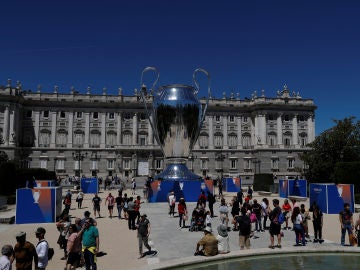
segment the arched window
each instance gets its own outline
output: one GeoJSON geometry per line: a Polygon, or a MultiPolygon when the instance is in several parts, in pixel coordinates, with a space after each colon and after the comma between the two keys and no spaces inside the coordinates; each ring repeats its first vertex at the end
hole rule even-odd
{"type": "Polygon", "coordinates": [[[209,145],[209,137],[207,133],[204,132],[200,134],[199,139],[199,145],[201,149],[207,149],[209,145]]]}
{"type": "Polygon", "coordinates": [[[129,131],[124,131],[122,137],[123,146],[124,145],[132,145],[132,133],[129,131]]]}
{"type": "Polygon", "coordinates": [[[308,143],[308,138],[307,133],[303,132],[299,134],[299,143],[301,147],[305,147],[308,143]]]}
{"type": "Polygon", "coordinates": [[[95,148],[101,147],[100,146],[100,142],[101,132],[98,130],[92,130],[90,133],[90,147],[95,148]]]}
{"type": "Polygon", "coordinates": [[[46,129],[44,129],[40,131],[39,138],[39,146],[42,147],[49,147],[50,143],[50,137],[51,131],[46,129]]]}
{"type": "Polygon", "coordinates": [[[106,145],[110,147],[114,147],[116,144],[116,139],[117,135],[116,132],[111,130],[112,131],[108,131],[106,135],[106,145]]]}
{"type": "Polygon", "coordinates": [[[242,139],[243,147],[246,148],[250,148],[251,146],[251,137],[250,133],[245,133],[242,135],[242,139]]]}
{"type": "Polygon", "coordinates": [[[214,147],[217,148],[222,148],[223,144],[223,134],[219,132],[218,132],[214,134],[214,147]]]}
{"type": "Polygon", "coordinates": [[[292,133],[288,131],[284,133],[283,139],[283,143],[285,147],[290,147],[292,144],[292,133]]]}
{"type": "Polygon", "coordinates": [[[270,146],[275,146],[277,143],[277,134],[274,132],[269,132],[267,138],[267,144],[270,146]]]}
{"type": "Polygon", "coordinates": [[[58,130],[56,138],[56,143],[58,146],[65,147],[67,143],[67,131],[65,129],[61,129],[59,130],[58,130]]]}
{"type": "Polygon", "coordinates": [[[73,144],[77,146],[78,147],[83,145],[84,141],[84,131],[80,130],[75,130],[74,133],[74,139],[73,144]]]}
{"type": "Polygon", "coordinates": [[[233,133],[230,133],[228,136],[228,144],[231,150],[232,149],[233,149],[237,147],[237,134],[233,133]]]}

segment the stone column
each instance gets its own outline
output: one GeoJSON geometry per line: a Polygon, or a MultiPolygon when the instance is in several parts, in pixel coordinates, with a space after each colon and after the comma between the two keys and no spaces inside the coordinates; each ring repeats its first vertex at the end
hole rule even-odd
{"type": "Polygon", "coordinates": [[[251,125],[251,146],[253,146],[257,144],[255,135],[256,123],[257,125],[256,117],[255,119],[252,117],[250,117],[251,125]]]}
{"type": "Polygon", "coordinates": [[[106,142],[106,112],[102,113],[101,114],[101,131],[100,144],[100,148],[105,148],[106,142]]]}
{"type": "Polygon", "coordinates": [[[208,118],[209,134],[209,149],[214,149],[214,138],[213,121],[213,116],[211,115],[206,118],[208,118]]]}
{"type": "Polygon", "coordinates": [[[310,143],[314,141],[315,139],[315,121],[313,113],[312,115],[311,113],[308,117],[307,121],[308,137],[308,143],[310,143]]]}
{"type": "Polygon", "coordinates": [[[132,145],[135,145],[133,146],[137,145],[137,129],[138,131],[137,124],[137,113],[134,113],[133,118],[133,130],[132,145]]]}
{"type": "Polygon", "coordinates": [[[57,113],[56,111],[52,111],[51,114],[51,132],[50,147],[52,148],[56,147],[56,133],[57,117],[57,113]]]}
{"type": "Polygon", "coordinates": [[[260,145],[266,145],[266,115],[264,114],[260,115],[259,116],[259,133],[261,141],[260,145]]]}
{"type": "Polygon", "coordinates": [[[282,130],[282,114],[279,114],[277,118],[277,142],[280,148],[283,148],[282,130]]]}
{"type": "Polygon", "coordinates": [[[38,147],[39,145],[39,135],[40,119],[40,112],[38,111],[34,111],[34,117],[35,121],[34,126],[34,143],[35,147],[38,147]]]}
{"type": "Polygon", "coordinates": [[[120,111],[117,115],[117,135],[116,142],[118,146],[121,145],[121,141],[122,125],[122,114],[120,111]]]}
{"type": "Polygon", "coordinates": [[[84,142],[84,148],[88,148],[89,147],[90,127],[90,114],[89,112],[85,112],[85,133],[84,137],[85,135],[84,142]]]}
{"type": "Polygon", "coordinates": [[[150,123],[154,123],[151,121],[153,121],[153,117],[151,113],[148,120],[148,143],[149,145],[153,145],[153,131],[152,127],[150,123]]]}
{"type": "Polygon", "coordinates": [[[9,133],[10,137],[9,138],[9,144],[11,145],[15,145],[16,143],[16,138],[17,136],[16,131],[17,131],[15,126],[16,124],[15,119],[16,109],[15,107],[11,109],[10,114],[10,118],[9,133]]]}
{"type": "Polygon", "coordinates": [[[228,127],[227,123],[228,119],[227,116],[223,116],[222,119],[223,117],[223,149],[228,149],[228,127]]]}
{"type": "Polygon", "coordinates": [[[239,115],[237,118],[237,149],[242,149],[242,123],[241,118],[239,115]]]}
{"type": "Polygon", "coordinates": [[[298,129],[297,114],[294,114],[292,121],[292,132],[293,130],[292,136],[293,144],[295,148],[299,148],[298,137],[298,129]]]}
{"type": "Polygon", "coordinates": [[[74,112],[72,111],[69,112],[68,125],[68,133],[67,144],[67,148],[72,148],[73,146],[73,124],[74,112]]]}
{"type": "Polygon", "coordinates": [[[9,106],[5,106],[4,116],[3,131],[3,136],[4,144],[5,146],[9,145],[9,114],[10,116],[9,110],[9,106]]]}

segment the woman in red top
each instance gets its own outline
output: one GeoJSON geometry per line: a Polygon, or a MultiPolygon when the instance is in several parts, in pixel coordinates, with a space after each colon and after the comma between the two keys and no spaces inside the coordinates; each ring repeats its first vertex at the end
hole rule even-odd
{"type": "Polygon", "coordinates": [[[285,221],[286,227],[285,225],[284,230],[291,229],[288,225],[288,220],[290,216],[290,213],[292,209],[290,204],[289,203],[287,199],[286,200],[285,198],[284,203],[282,206],[282,210],[284,211],[285,221]]]}
{"type": "Polygon", "coordinates": [[[179,221],[179,229],[184,228],[185,226],[185,222],[187,213],[187,209],[186,205],[185,200],[184,198],[180,198],[178,205],[179,221]],[[182,223],[182,227],[181,225],[182,223]]]}

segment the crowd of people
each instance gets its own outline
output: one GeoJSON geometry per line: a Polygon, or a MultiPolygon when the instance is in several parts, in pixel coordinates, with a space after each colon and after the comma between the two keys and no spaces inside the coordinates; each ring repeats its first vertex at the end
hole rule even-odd
{"type": "MultiPolygon", "coordinates": [[[[238,231],[238,241],[240,249],[249,249],[251,245],[251,238],[257,233],[269,232],[269,248],[273,249],[282,247],[283,230],[294,230],[294,246],[305,246],[310,241],[309,230],[309,224],[312,220],[314,236],[312,241],[316,243],[324,243],[322,232],[323,222],[323,214],[318,206],[314,203],[308,211],[303,204],[285,199],[282,206],[277,198],[270,201],[265,197],[260,202],[254,197],[252,189],[248,189],[246,193],[241,190],[227,202],[225,196],[219,196],[218,217],[214,215],[215,196],[210,192],[201,191],[193,211],[189,210],[184,198],[177,199],[173,190],[168,195],[168,216],[179,219],[178,224],[180,229],[187,228],[191,231],[203,231],[204,234],[196,244],[194,256],[213,256],[217,254],[225,254],[230,252],[230,237],[229,230],[238,231]],[[215,230],[211,227],[219,222],[215,230]],[[214,218],[218,218],[215,223],[214,218]]],[[[100,241],[96,218],[101,218],[101,210],[102,200],[98,194],[93,195],[91,202],[94,219],[89,211],[85,211],[83,218],[75,218],[70,215],[71,204],[73,199],[69,189],[64,196],[64,209],[56,225],[59,232],[58,243],[64,254],[61,259],[65,261],[65,269],[69,270],[84,265],[87,270],[97,270],[96,257],[99,251],[100,241]]],[[[149,244],[149,237],[151,229],[150,222],[146,214],[140,212],[142,202],[141,195],[129,196],[121,186],[115,198],[110,191],[105,197],[104,202],[110,218],[116,217],[126,221],[129,230],[137,230],[139,253],[139,259],[148,254],[156,254],[149,244]],[[143,253],[143,245],[148,251],[143,253]],[[113,212],[115,205],[118,213],[113,212]]],[[[37,269],[46,269],[53,252],[45,238],[46,230],[42,227],[38,227],[34,233],[39,242],[35,245],[26,240],[26,232],[19,232],[16,236],[16,243],[14,247],[7,244],[1,248],[0,269],[9,270],[15,260],[16,269],[33,269],[32,265],[37,269]]],[[[339,220],[341,227],[341,245],[345,245],[345,237],[347,232],[351,243],[356,240],[354,230],[360,230],[360,218],[355,221],[349,204],[345,203],[344,208],[339,214],[339,220]]],[[[77,207],[81,210],[84,194],[80,189],[76,196],[77,207]]]]}

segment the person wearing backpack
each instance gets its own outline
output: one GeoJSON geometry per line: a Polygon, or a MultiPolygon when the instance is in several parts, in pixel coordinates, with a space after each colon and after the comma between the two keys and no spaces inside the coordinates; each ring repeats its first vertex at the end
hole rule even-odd
{"type": "Polygon", "coordinates": [[[277,236],[277,243],[276,247],[281,248],[281,225],[279,222],[279,218],[280,214],[282,214],[281,208],[279,206],[279,200],[277,199],[273,199],[273,204],[274,208],[269,214],[269,218],[271,222],[270,225],[269,234],[270,232],[270,240],[271,244],[270,244],[269,248],[273,249],[275,248],[274,241],[274,236],[277,236]]]}
{"type": "Polygon", "coordinates": [[[245,249],[250,249],[250,242],[251,226],[251,222],[250,217],[246,214],[247,210],[245,207],[240,208],[241,216],[236,216],[235,218],[235,222],[238,223],[239,233],[239,241],[240,249],[243,250],[245,246],[247,248],[245,249]]]}
{"type": "Polygon", "coordinates": [[[36,246],[36,251],[38,258],[38,262],[36,266],[35,267],[36,270],[45,270],[48,264],[48,254],[49,246],[48,242],[44,238],[46,231],[43,227],[38,227],[35,233],[36,237],[39,241],[36,246]]]}

